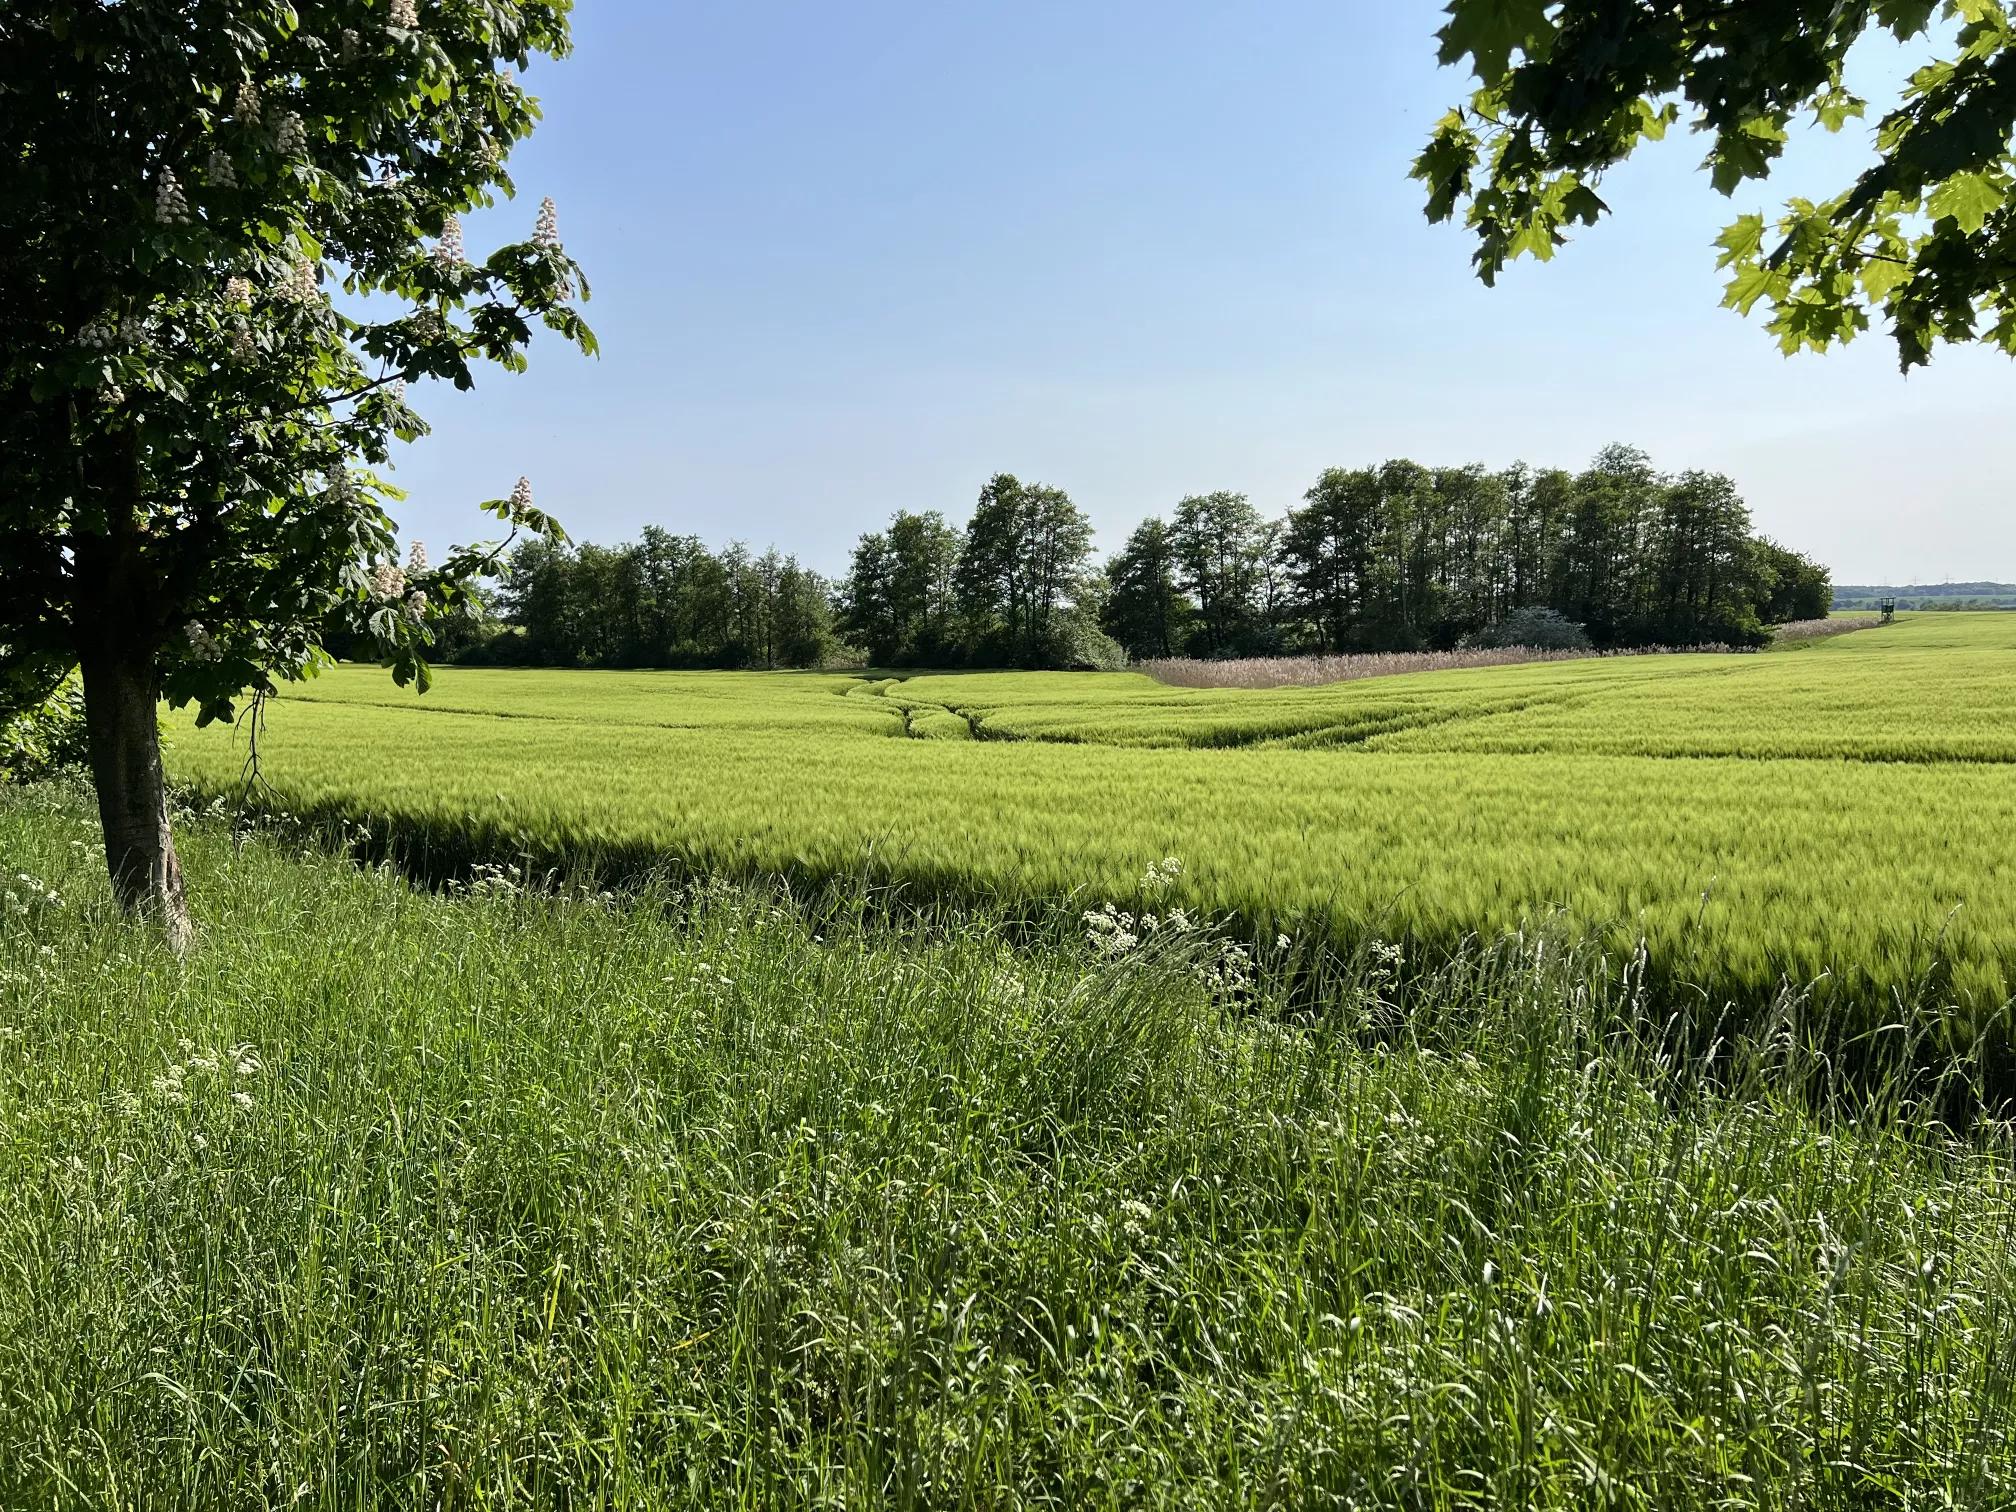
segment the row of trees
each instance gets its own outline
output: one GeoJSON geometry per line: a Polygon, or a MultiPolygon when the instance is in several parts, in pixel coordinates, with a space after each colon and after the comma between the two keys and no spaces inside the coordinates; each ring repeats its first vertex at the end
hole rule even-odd
{"type": "Polygon", "coordinates": [[[717,667],[816,665],[842,654],[833,630],[831,587],[824,578],[774,549],[757,556],[737,542],[713,553],[695,536],[676,536],[656,526],[646,528],[637,542],[612,548],[590,545],[572,547],[535,539],[513,553],[490,611],[497,621],[477,616],[445,630],[442,649],[461,661],[604,666],[717,667]]]}
{"type": "Polygon", "coordinates": [[[1584,471],[1426,467],[1404,460],[1359,470],[1329,469],[1282,521],[1265,521],[1242,495],[1221,493],[1184,499],[1168,520],[1145,520],[1108,565],[1104,628],[1135,656],[1222,656],[1303,650],[1331,652],[1453,647],[1525,610],[1548,609],[1580,625],[1595,645],[1758,644],[1769,624],[1826,614],[1831,592],[1826,568],[1754,534],[1747,509],[1727,476],[1695,472],[1664,476],[1636,449],[1611,446],[1584,471]]]}
{"type": "Polygon", "coordinates": [[[533,541],[514,554],[499,597],[506,633],[461,637],[460,658],[581,665],[740,666],[812,665],[853,655],[878,665],[1113,666],[1134,658],[1445,648],[1491,636],[1549,610],[1598,645],[1760,643],[1771,623],[1826,614],[1830,593],[1826,569],[1757,535],[1731,480],[1715,473],[1659,474],[1641,451],[1612,446],[1583,471],[1427,467],[1408,461],[1325,473],[1284,519],[1265,520],[1244,495],[1222,492],[1184,498],[1169,517],[1145,520],[1102,569],[1092,562],[1092,525],[1064,491],[1001,474],[989,480],[963,528],[934,512],[899,512],[886,529],[860,537],[845,578],[831,585],[790,558],[734,546],[712,554],[698,540],[648,528],[637,543],[611,549],[533,541]]]}

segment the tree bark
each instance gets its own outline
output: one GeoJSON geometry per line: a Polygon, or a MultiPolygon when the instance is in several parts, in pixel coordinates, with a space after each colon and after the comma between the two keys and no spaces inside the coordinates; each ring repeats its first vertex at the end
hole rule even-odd
{"type": "Polygon", "coordinates": [[[193,938],[182,874],[171,831],[157,722],[158,691],[151,656],[108,649],[81,659],[92,770],[97,791],[108,869],[117,902],[128,914],[158,921],[178,951],[185,949],[193,938]]]}

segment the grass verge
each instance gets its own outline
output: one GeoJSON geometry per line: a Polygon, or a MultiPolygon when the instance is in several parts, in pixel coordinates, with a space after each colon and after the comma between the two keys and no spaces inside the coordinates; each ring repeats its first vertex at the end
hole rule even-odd
{"type": "Polygon", "coordinates": [[[1315,1012],[1288,1016],[1261,979],[1228,1003],[1219,942],[1133,921],[1134,948],[1094,947],[1075,924],[1017,944],[982,918],[893,931],[843,903],[813,912],[760,889],[705,884],[624,899],[528,894],[496,879],[452,896],[208,823],[184,829],[202,946],[180,961],[109,912],[90,812],[75,793],[0,788],[0,1504],[11,1507],[523,1506],[1402,1507],[2007,1505],[2013,1497],[2010,1143],[2000,1125],[1946,1128],[1898,1086],[1815,1106],[1820,1069],[1783,1033],[1745,1040],[1713,1082],[1646,1051],[1596,963],[1541,936],[1471,955],[1396,1023],[1376,953],[1315,1012]]]}

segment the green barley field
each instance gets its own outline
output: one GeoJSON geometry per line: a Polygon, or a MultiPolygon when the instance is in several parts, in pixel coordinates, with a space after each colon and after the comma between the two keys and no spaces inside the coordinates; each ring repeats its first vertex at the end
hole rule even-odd
{"type": "MultiPolygon", "coordinates": [[[[1371,935],[1402,940],[1419,963],[1559,914],[1622,961],[1643,949],[1644,970],[1682,1000],[1751,1009],[1790,989],[1869,1029],[1925,1007],[1954,1045],[1998,1027],[2016,980],[2016,895],[2008,839],[2016,827],[2016,616],[1937,614],[1768,654],[1651,656],[1454,671],[1276,691],[1172,689],[1135,674],[811,675],[446,669],[427,696],[395,689],[381,670],[345,665],[298,689],[274,706],[261,751],[269,799],[298,812],[369,823],[443,870],[479,859],[789,880],[816,888],[865,876],[917,898],[1039,908],[1090,896],[1126,901],[1151,860],[1181,859],[1177,900],[1267,942],[1282,934],[1347,950],[1371,935]]],[[[238,783],[245,748],[232,730],[175,731],[168,758],[177,776],[215,795],[238,783]]]]}

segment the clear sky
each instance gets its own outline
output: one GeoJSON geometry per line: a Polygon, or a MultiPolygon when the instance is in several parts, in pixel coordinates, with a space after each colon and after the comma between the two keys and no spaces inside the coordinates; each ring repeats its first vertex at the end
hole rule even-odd
{"type": "MultiPolygon", "coordinates": [[[[521,472],[576,537],[614,543],[648,525],[793,551],[823,571],[843,569],[851,542],[901,507],[964,519],[984,478],[1001,469],[1068,489],[1113,549],[1136,521],[1198,491],[1242,490],[1271,515],[1296,502],[1321,469],[1388,459],[1577,466],[1613,439],[1644,446],[1662,467],[1719,469],[1735,477],[1763,530],[1832,564],[1838,582],[2016,578],[2016,366],[1989,351],[1949,350],[1907,379],[1880,333],[1829,355],[1784,359],[1760,326],[1721,309],[1711,239],[1733,214],[1841,185],[1869,151],[1866,128],[1799,141],[1783,174],[1724,201],[1695,170],[1703,144],[1677,133],[1606,186],[1617,215],[1544,265],[1522,263],[1488,291],[1471,275],[1464,233],[1426,224],[1408,162],[1466,80],[1435,65],[1433,0],[911,0],[581,0],[573,58],[529,72],[547,121],[512,160],[521,197],[471,222],[471,254],[527,234],[540,195],[555,196],[567,245],[590,272],[600,360],[543,343],[527,376],[487,373],[474,394],[416,391],[437,432],[398,458],[408,529],[439,545],[481,534],[473,502],[502,495],[521,472]]],[[[1898,59],[1873,55],[1863,68],[1871,89],[1895,75],[1898,59]]]]}

